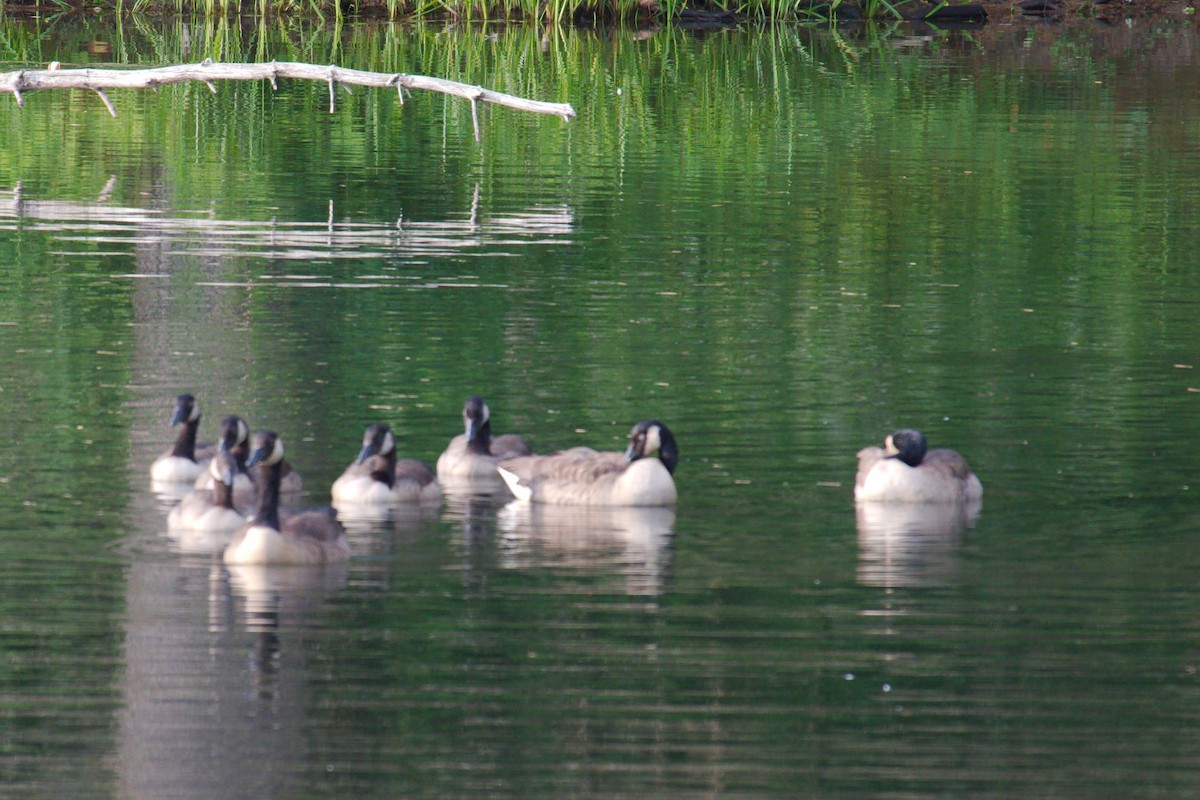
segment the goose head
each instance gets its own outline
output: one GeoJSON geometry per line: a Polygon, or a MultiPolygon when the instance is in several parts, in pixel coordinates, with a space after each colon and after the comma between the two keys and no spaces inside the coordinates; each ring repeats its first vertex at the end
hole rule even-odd
{"type": "Polygon", "coordinates": [[[363,438],[363,444],[356,460],[356,464],[361,464],[377,454],[387,456],[395,450],[394,436],[387,424],[373,424],[366,429],[363,438]]]}
{"type": "Polygon", "coordinates": [[[625,452],[626,459],[632,461],[657,453],[664,466],[672,475],[677,465],[679,456],[676,441],[667,426],[656,420],[641,421],[634,426],[629,435],[629,444],[625,452]]]}
{"type": "Polygon", "coordinates": [[[173,427],[181,423],[190,423],[198,421],[200,417],[200,406],[192,394],[181,394],[176,398],[174,410],[169,424],[173,427]]]}
{"type": "Polygon", "coordinates": [[[896,458],[911,467],[920,465],[927,451],[927,442],[925,437],[921,432],[914,429],[899,429],[885,438],[885,450],[889,458],[896,458]]]}
{"type": "Polygon", "coordinates": [[[232,487],[239,469],[236,459],[232,453],[226,450],[221,450],[209,461],[209,471],[215,482],[223,484],[227,487],[232,487]]]}
{"type": "Polygon", "coordinates": [[[284,448],[282,440],[273,431],[257,431],[251,439],[251,452],[246,463],[247,468],[261,463],[266,466],[274,466],[282,461],[284,454],[284,448]]]}
{"type": "Polygon", "coordinates": [[[239,446],[243,447],[247,444],[249,437],[249,432],[247,424],[240,416],[232,415],[222,419],[220,429],[219,452],[236,452],[239,446]]]}
{"type": "Polygon", "coordinates": [[[490,417],[490,410],[482,397],[477,395],[467,398],[464,404],[463,415],[466,437],[468,442],[475,442],[483,437],[486,445],[486,432],[490,433],[489,421],[490,417]]]}

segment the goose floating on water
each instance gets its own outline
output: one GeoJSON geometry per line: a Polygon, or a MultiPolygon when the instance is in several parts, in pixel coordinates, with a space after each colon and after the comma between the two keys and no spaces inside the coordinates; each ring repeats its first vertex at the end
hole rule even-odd
{"type": "Polygon", "coordinates": [[[255,468],[260,495],[258,507],[250,521],[238,529],[224,554],[224,562],[232,564],[314,564],[347,560],[350,553],[349,540],[333,509],[308,510],[281,519],[279,513],[279,498],[284,449],[282,440],[274,432],[261,431],[254,434],[247,466],[255,468]]]}
{"type": "Polygon", "coordinates": [[[482,397],[477,395],[466,399],[462,414],[466,433],[454,437],[437,460],[436,468],[438,479],[463,481],[499,479],[496,468],[498,462],[503,459],[529,455],[533,452],[521,436],[509,434],[493,438],[491,432],[490,410],[482,397]]]}
{"type": "MultiPolygon", "coordinates": [[[[253,503],[258,497],[250,474],[245,465],[249,452],[249,428],[244,419],[235,415],[230,415],[222,420],[216,445],[218,452],[228,452],[234,459],[234,478],[233,489],[239,501],[247,501],[253,503]]],[[[216,472],[205,469],[194,483],[195,489],[213,489],[216,472]]]]}
{"type": "Polygon", "coordinates": [[[912,503],[940,503],[977,501],[981,499],[983,490],[980,482],[962,456],[954,450],[941,448],[928,450],[925,436],[916,429],[900,429],[889,435],[883,448],[867,447],[857,452],[858,467],[855,485],[855,501],[878,501],[912,503]]]}
{"type": "Polygon", "coordinates": [[[239,510],[235,504],[233,485],[238,472],[238,465],[235,457],[230,451],[220,451],[210,460],[207,471],[212,479],[212,489],[196,489],[183,498],[168,514],[168,526],[172,529],[182,529],[215,532],[232,532],[247,521],[246,509],[239,510]]]}
{"type": "Polygon", "coordinates": [[[335,505],[378,505],[400,503],[440,502],[441,490],[434,474],[425,463],[415,459],[397,459],[394,435],[387,424],[374,424],[367,428],[363,437],[363,445],[356,459],[333,484],[331,493],[335,505]]]}
{"type": "Polygon", "coordinates": [[[215,450],[215,445],[204,445],[197,449],[196,438],[201,415],[199,404],[192,394],[181,394],[176,399],[170,422],[171,427],[182,425],[172,447],[152,464],[151,477],[153,481],[164,483],[192,483],[203,474],[205,465],[215,450]]]}
{"type": "MultiPolygon", "coordinates": [[[[238,468],[234,486],[235,502],[240,503],[257,504],[258,492],[251,473],[246,464],[249,454],[249,429],[244,419],[239,416],[231,415],[222,420],[217,448],[221,450],[227,450],[234,455],[238,468]]],[[[301,476],[284,459],[281,471],[281,493],[292,494],[302,491],[303,483],[301,476]]],[[[213,478],[211,472],[206,471],[194,482],[197,489],[213,489],[213,478]]]]}
{"type": "Polygon", "coordinates": [[[502,461],[498,470],[517,499],[563,505],[619,506],[668,506],[676,503],[677,494],[672,475],[678,462],[678,448],[673,435],[666,425],[656,420],[646,420],[634,426],[629,436],[629,444],[625,452],[600,452],[584,447],[573,448],[549,455],[513,458],[502,461]]]}

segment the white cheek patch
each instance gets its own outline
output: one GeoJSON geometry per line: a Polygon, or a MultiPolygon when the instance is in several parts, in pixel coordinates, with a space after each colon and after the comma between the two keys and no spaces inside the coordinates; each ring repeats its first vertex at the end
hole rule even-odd
{"type": "Polygon", "coordinates": [[[656,424],[647,430],[645,436],[645,442],[643,451],[643,455],[648,455],[658,451],[661,445],[660,428],[656,424]]]}
{"type": "Polygon", "coordinates": [[[490,418],[490,410],[487,404],[485,402],[483,405],[482,412],[481,425],[487,422],[490,418]]]}
{"type": "Polygon", "coordinates": [[[385,435],[380,452],[385,455],[392,452],[395,446],[394,441],[394,436],[389,430],[385,435]]]}
{"type": "Polygon", "coordinates": [[[237,432],[238,436],[236,441],[240,444],[247,441],[249,434],[248,427],[244,421],[239,418],[237,425],[237,432]]]}
{"type": "Polygon", "coordinates": [[[209,471],[214,480],[220,482],[224,482],[225,480],[221,465],[221,458],[213,457],[209,463],[209,471]]]}
{"type": "Polygon", "coordinates": [[[193,401],[192,406],[191,412],[188,418],[188,422],[193,422],[197,421],[200,417],[200,409],[198,403],[193,401]]]}
{"type": "Polygon", "coordinates": [[[892,435],[889,434],[885,440],[885,451],[888,456],[894,456],[898,455],[900,451],[895,446],[892,435]]]}
{"type": "Polygon", "coordinates": [[[273,465],[282,461],[284,454],[284,448],[282,440],[276,436],[274,447],[270,457],[267,461],[267,463],[273,465]]]}

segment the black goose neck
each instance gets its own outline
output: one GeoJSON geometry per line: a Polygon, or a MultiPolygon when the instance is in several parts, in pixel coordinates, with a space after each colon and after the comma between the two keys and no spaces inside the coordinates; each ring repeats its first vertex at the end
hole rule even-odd
{"type": "Polygon", "coordinates": [[[282,463],[268,464],[263,463],[256,466],[260,494],[258,506],[252,521],[254,524],[265,525],[276,530],[280,529],[278,512],[282,467],[282,463]]]}
{"type": "Polygon", "coordinates": [[[385,484],[390,488],[394,488],[395,480],[395,471],[397,459],[394,449],[385,454],[378,454],[372,464],[373,468],[371,474],[372,478],[385,484]]]}
{"type": "Polygon", "coordinates": [[[492,438],[490,420],[486,420],[476,428],[475,435],[473,439],[468,440],[467,447],[468,451],[474,453],[482,455],[490,455],[491,451],[490,447],[492,438]]]}
{"type": "Polygon", "coordinates": [[[183,422],[172,449],[171,455],[195,461],[195,449],[199,420],[198,416],[193,420],[188,420],[183,422]]]}
{"type": "Polygon", "coordinates": [[[233,509],[233,488],[223,481],[214,479],[212,492],[214,505],[221,508],[233,509]]]}
{"type": "Polygon", "coordinates": [[[242,473],[249,473],[246,463],[249,455],[249,449],[248,442],[240,442],[232,447],[229,451],[233,456],[237,466],[237,472],[242,473]]]}

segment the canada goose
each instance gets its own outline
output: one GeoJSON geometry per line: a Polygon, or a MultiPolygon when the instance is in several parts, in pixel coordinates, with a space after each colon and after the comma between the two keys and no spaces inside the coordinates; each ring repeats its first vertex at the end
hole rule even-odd
{"type": "Polygon", "coordinates": [[[440,480],[455,479],[461,481],[497,479],[496,464],[503,459],[529,455],[533,452],[520,436],[509,434],[493,438],[491,434],[490,410],[481,396],[476,395],[466,399],[462,413],[466,433],[454,437],[437,460],[437,475],[440,480]]]}
{"type": "Polygon", "coordinates": [[[649,420],[635,424],[629,436],[629,444],[625,452],[599,452],[582,446],[545,456],[530,456],[504,460],[499,467],[499,472],[517,499],[564,505],[627,506],[666,506],[675,504],[677,495],[672,476],[678,461],[678,449],[671,431],[659,421],[649,420]],[[647,457],[657,452],[658,458],[647,457]]]}
{"type": "Polygon", "coordinates": [[[309,510],[284,518],[281,525],[278,506],[284,448],[282,440],[272,431],[259,431],[254,434],[247,466],[255,468],[260,493],[258,507],[251,519],[237,530],[223,556],[227,564],[312,564],[344,560],[349,557],[350,548],[348,538],[333,509],[309,510]]]}
{"type": "Polygon", "coordinates": [[[238,465],[235,456],[230,451],[222,451],[213,456],[208,465],[207,471],[212,479],[212,489],[196,489],[183,498],[168,514],[168,526],[173,529],[185,529],[203,531],[226,531],[231,532],[246,522],[246,516],[235,507],[233,485],[238,472],[238,465]]]}
{"type": "Polygon", "coordinates": [[[387,424],[373,424],[366,429],[363,438],[363,445],[356,459],[332,485],[332,495],[335,505],[411,503],[440,501],[441,490],[433,473],[426,464],[415,459],[397,460],[393,433],[387,424]]]}
{"type": "Polygon", "coordinates": [[[924,503],[978,501],[982,496],[982,486],[962,456],[954,450],[946,449],[927,450],[925,435],[913,429],[900,429],[886,437],[884,448],[868,447],[857,452],[858,468],[855,485],[855,501],[884,501],[914,503],[924,503]]]}
{"type": "MultiPolygon", "coordinates": [[[[238,468],[234,486],[235,502],[253,504],[257,502],[258,492],[246,463],[249,453],[249,437],[248,426],[242,417],[231,415],[222,420],[217,448],[221,450],[227,450],[234,454],[238,468]]],[[[290,494],[301,491],[303,484],[301,477],[285,459],[282,463],[281,493],[290,494]]],[[[213,489],[213,474],[206,470],[195,480],[195,489],[213,489]]]]}
{"type": "Polygon", "coordinates": [[[203,473],[205,464],[215,448],[211,445],[205,445],[197,453],[196,436],[201,416],[200,406],[191,394],[182,394],[176,398],[174,411],[170,420],[170,426],[182,425],[173,446],[152,464],[151,477],[153,481],[164,483],[192,483],[203,473]]]}
{"type": "MultiPolygon", "coordinates": [[[[246,422],[240,416],[232,415],[222,419],[217,446],[218,452],[228,452],[234,459],[234,480],[233,489],[240,499],[248,499],[252,501],[256,498],[256,492],[250,475],[245,465],[249,452],[249,431],[246,422]]],[[[195,489],[212,489],[218,473],[206,468],[194,482],[195,489]]]]}

